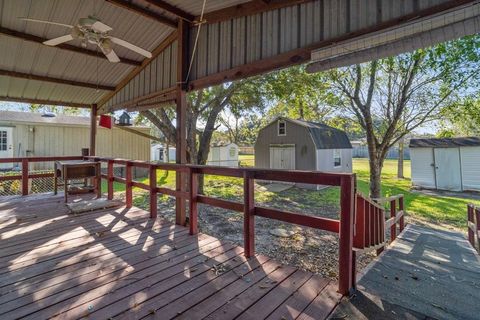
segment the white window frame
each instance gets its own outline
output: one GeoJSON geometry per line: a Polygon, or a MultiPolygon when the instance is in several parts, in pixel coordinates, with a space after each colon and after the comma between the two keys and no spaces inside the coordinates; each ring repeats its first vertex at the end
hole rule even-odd
{"type": "Polygon", "coordinates": [[[286,136],[287,132],[286,125],[286,121],[282,120],[279,120],[277,123],[277,135],[280,136],[286,136]],[[280,132],[280,124],[283,123],[284,127],[284,132],[282,135],[280,132]]]}
{"type": "Polygon", "coordinates": [[[341,150],[337,149],[334,149],[333,152],[333,164],[334,168],[338,168],[342,166],[342,157],[341,150]],[[336,159],[337,157],[340,161],[338,165],[336,165],[336,159]],[[338,158],[337,156],[338,154],[338,158]]]}

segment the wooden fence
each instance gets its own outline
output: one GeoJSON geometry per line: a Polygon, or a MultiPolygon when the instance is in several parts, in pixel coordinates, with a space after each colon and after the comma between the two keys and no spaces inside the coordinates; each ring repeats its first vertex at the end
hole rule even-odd
{"type": "MultiPolygon", "coordinates": [[[[189,201],[189,230],[192,235],[198,233],[198,203],[240,212],[244,214],[244,248],[246,257],[255,255],[255,217],[261,217],[332,232],[339,234],[339,292],[347,296],[355,290],[356,261],[356,251],[374,248],[379,252],[386,245],[385,230],[390,227],[392,241],[396,236],[396,225],[400,224],[400,231],[403,231],[403,195],[375,201],[356,193],[356,183],[355,174],[330,173],[306,171],[294,171],[248,168],[236,168],[156,163],[142,161],[96,157],[72,157],[55,157],[0,159],[0,163],[22,162],[22,175],[0,177],[0,181],[4,179],[17,179],[22,181],[22,195],[28,194],[28,179],[37,177],[28,173],[28,162],[43,161],[72,160],[87,159],[104,163],[108,171],[100,176],[107,181],[107,199],[114,199],[114,182],[125,184],[125,202],[127,207],[133,207],[133,187],[147,190],[150,195],[149,211],[152,218],[157,218],[158,193],[189,201]],[[313,216],[308,216],[298,212],[290,212],[255,205],[254,183],[256,179],[263,180],[305,184],[320,184],[340,187],[340,220],[313,216]],[[213,175],[243,179],[243,201],[239,202],[208,196],[197,192],[198,179],[200,175],[213,175]],[[173,171],[181,175],[188,184],[187,191],[157,186],[157,170],[173,171]],[[149,184],[133,181],[132,168],[143,168],[149,171],[149,184]],[[389,201],[391,217],[385,221],[385,209],[378,202],[389,201]],[[125,166],[125,177],[119,177],[114,174],[114,166],[125,166]]],[[[53,177],[53,173],[47,174],[53,177]]]]}

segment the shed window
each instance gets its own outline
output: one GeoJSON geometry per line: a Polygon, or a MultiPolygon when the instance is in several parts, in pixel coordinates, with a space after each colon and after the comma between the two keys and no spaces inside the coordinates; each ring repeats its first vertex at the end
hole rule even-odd
{"type": "Polygon", "coordinates": [[[6,151],[7,149],[7,131],[0,131],[0,151],[6,151]]]}
{"type": "Polygon", "coordinates": [[[229,150],[230,158],[234,158],[236,154],[236,149],[233,147],[232,146],[229,150]]]}
{"type": "Polygon", "coordinates": [[[286,134],[286,122],[284,121],[279,121],[278,124],[278,135],[281,136],[285,136],[286,134]]]}
{"type": "Polygon", "coordinates": [[[336,149],[334,151],[334,167],[340,167],[341,165],[341,154],[340,150],[336,149]]]}

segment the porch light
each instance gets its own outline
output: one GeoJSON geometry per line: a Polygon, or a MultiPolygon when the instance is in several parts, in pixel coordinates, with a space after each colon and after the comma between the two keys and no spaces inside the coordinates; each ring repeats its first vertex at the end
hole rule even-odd
{"type": "Polygon", "coordinates": [[[122,115],[119,117],[118,124],[120,126],[130,126],[132,125],[131,121],[131,117],[128,113],[124,111],[122,115]]]}

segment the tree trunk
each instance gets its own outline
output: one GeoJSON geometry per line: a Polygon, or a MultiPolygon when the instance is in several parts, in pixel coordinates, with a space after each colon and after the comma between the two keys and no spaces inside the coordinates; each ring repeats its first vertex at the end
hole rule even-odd
{"type": "Polygon", "coordinates": [[[382,165],[381,160],[377,157],[374,162],[371,158],[370,163],[370,197],[373,198],[380,198],[381,196],[381,179],[382,165]]]}
{"type": "Polygon", "coordinates": [[[401,179],[405,178],[404,177],[404,169],[403,171],[404,165],[404,140],[405,139],[401,138],[398,143],[398,150],[399,154],[398,156],[398,160],[397,177],[401,179]]]}

